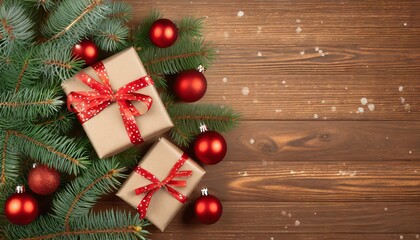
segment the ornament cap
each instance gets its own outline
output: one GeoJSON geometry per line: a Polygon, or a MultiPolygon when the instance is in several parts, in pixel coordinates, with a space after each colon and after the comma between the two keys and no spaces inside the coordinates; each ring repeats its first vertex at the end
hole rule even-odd
{"type": "Polygon", "coordinates": [[[200,127],[200,132],[204,132],[208,131],[206,124],[202,123],[200,123],[199,129],[200,127]]]}
{"type": "Polygon", "coordinates": [[[199,65],[197,68],[197,71],[201,72],[199,73],[203,73],[207,70],[206,69],[203,65],[199,65]]]}
{"type": "Polygon", "coordinates": [[[205,187],[201,189],[201,195],[204,196],[208,196],[208,188],[205,187]]]}
{"type": "Polygon", "coordinates": [[[34,162],[32,165],[32,168],[36,168],[37,166],[36,162],[35,164],[34,162]]]}
{"type": "Polygon", "coordinates": [[[16,193],[24,193],[25,192],[25,188],[24,185],[19,185],[17,186],[16,187],[16,193]]]}

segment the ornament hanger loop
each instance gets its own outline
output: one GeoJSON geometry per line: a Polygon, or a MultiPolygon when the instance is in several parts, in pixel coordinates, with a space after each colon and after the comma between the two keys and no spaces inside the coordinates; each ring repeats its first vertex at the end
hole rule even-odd
{"type": "Polygon", "coordinates": [[[208,196],[208,188],[205,187],[201,189],[201,192],[202,196],[208,196]]]}

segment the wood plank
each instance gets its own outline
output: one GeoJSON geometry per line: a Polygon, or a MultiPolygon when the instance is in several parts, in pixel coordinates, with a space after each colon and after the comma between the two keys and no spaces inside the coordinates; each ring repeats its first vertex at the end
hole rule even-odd
{"type": "Polygon", "coordinates": [[[397,45],[418,46],[418,37],[420,33],[420,17],[417,13],[420,8],[419,2],[413,1],[365,1],[361,2],[355,1],[323,1],[319,0],[311,2],[301,1],[244,1],[236,0],[227,2],[222,0],[212,1],[179,1],[173,4],[148,0],[133,4],[135,12],[139,14],[135,21],[139,20],[142,16],[147,15],[151,8],[159,9],[169,18],[175,19],[187,15],[206,16],[206,36],[208,40],[223,44],[253,43],[266,44],[288,44],[292,42],[301,44],[326,45],[336,42],[348,45],[358,44],[363,42],[364,46],[386,46],[391,47],[397,45]],[[244,16],[238,18],[237,14],[239,10],[244,11],[244,16]],[[302,30],[298,35],[295,29],[300,26],[302,30]]]}
{"type": "Polygon", "coordinates": [[[208,90],[202,101],[205,102],[231,106],[243,114],[243,118],[247,120],[258,119],[301,120],[314,120],[314,116],[319,117],[315,120],[416,120],[420,119],[420,83],[417,76],[411,75],[379,75],[375,76],[359,75],[318,75],[288,75],[266,75],[262,71],[260,76],[255,76],[250,69],[250,75],[220,74],[218,68],[211,68],[206,74],[208,81],[208,90]],[[241,93],[244,87],[249,88],[248,96],[241,93]],[[361,98],[366,98],[369,102],[365,105],[361,104],[361,98]],[[359,107],[363,108],[363,113],[358,112],[359,107]],[[373,104],[373,108],[369,110],[369,104],[373,104]]]}
{"type": "Polygon", "coordinates": [[[304,162],[331,161],[362,161],[368,165],[368,161],[385,162],[391,160],[420,160],[420,122],[400,121],[287,121],[245,121],[237,128],[227,134],[226,139],[228,144],[227,161],[246,161],[245,166],[251,162],[281,162],[300,161],[304,162]]]}
{"type": "MultiPolygon", "coordinates": [[[[305,233],[310,234],[329,233],[326,235],[333,234],[374,233],[404,235],[413,237],[420,232],[420,204],[416,202],[404,203],[362,202],[342,203],[306,202],[302,203],[264,202],[254,201],[250,202],[223,202],[224,212],[219,222],[213,225],[206,225],[198,224],[193,216],[193,205],[189,203],[179,212],[163,234],[158,234],[158,230],[153,227],[148,228],[158,237],[151,237],[157,239],[164,235],[169,237],[173,234],[186,237],[177,239],[184,239],[190,234],[198,239],[207,239],[207,237],[200,238],[197,234],[214,234],[214,236],[224,235],[237,237],[242,236],[257,236],[266,235],[287,237],[305,233]],[[405,224],[396,224],[397,218],[399,222],[405,224]]],[[[106,208],[115,207],[115,203],[104,203],[99,207],[106,208]]],[[[117,208],[133,211],[127,204],[121,204],[117,208]]],[[[295,238],[299,239],[312,239],[310,238],[295,238]]]]}

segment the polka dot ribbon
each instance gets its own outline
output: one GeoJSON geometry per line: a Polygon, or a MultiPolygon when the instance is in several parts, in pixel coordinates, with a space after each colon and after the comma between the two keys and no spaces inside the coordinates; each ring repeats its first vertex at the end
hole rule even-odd
{"type": "Polygon", "coordinates": [[[184,203],[187,201],[187,197],[177,191],[168,185],[179,187],[186,187],[186,181],[182,180],[173,180],[173,178],[180,177],[189,177],[193,174],[191,170],[185,171],[178,171],[188,159],[188,155],[184,153],[180,158],[179,158],[177,162],[172,168],[168,175],[162,182],[157,179],[156,176],[144,169],[138,166],[133,170],[139,174],[153,183],[151,183],[145,186],[135,189],[136,196],[138,195],[146,193],[137,208],[139,214],[141,219],[145,217],[147,212],[150,201],[153,196],[159,189],[163,188],[177,200],[182,203],[184,203]]]}
{"type": "Polygon", "coordinates": [[[78,119],[82,124],[94,117],[111,104],[117,102],[124,125],[130,139],[133,144],[138,144],[144,142],[135,120],[135,116],[142,116],[130,101],[139,101],[143,103],[147,106],[147,111],[149,111],[152,105],[152,97],[143,94],[135,93],[135,91],[154,84],[150,76],[146,76],[133,81],[122,87],[115,92],[113,92],[107,72],[103,63],[99,62],[92,66],[103,84],[97,81],[82,71],[75,76],[75,77],[95,91],[87,91],[71,92],[67,97],[67,108],[71,111],[77,113],[78,119]]]}

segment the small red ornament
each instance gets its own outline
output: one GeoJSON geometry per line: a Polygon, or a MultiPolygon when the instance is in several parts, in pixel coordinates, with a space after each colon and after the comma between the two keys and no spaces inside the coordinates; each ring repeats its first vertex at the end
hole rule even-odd
{"type": "Polygon", "coordinates": [[[195,70],[187,70],[179,73],[175,80],[174,84],[173,89],[176,95],[181,101],[188,102],[193,102],[197,101],[203,97],[206,91],[207,87],[207,82],[205,77],[203,73],[199,71],[195,70]]]}
{"type": "Polygon", "coordinates": [[[199,160],[205,164],[212,165],[216,164],[223,160],[226,154],[227,150],[227,145],[225,140],[222,135],[217,132],[213,131],[206,131],[199,134],[196,139],[194,143],[194,151],[195,155],[199,160]]]}
{"type": "Polygon", "coordinates": [[[24,187],[19,185],[16,189],[16,193],[13,194],[9,197],[7,199],[4,206],[4,210],[6,218],[12,223],[18,225],[26,225],[30,223],[36,219],[39,213],[38,204],[37,200],[30,194],[24,192],[24,187]]]}
{"type": "Polygon", "coordinates": [[[84,60],[87,67],[97,62],[99,51],[96,45],[93,41],[85,39],[86,40],[83,40],[72,48],[72,55],[74,58],[78,58],[84,60]]]}
{"type": "Polygon", "coordinates": [[[178,37],[178,30],[176,25],[171,21],[167,19],[157,19],[152,25],[149,31],[149,37],[152,43],[156,46],[162,48],[166,48],[174,44],[178,37]]]}
{"type": "Polygon", "coordinates": [[[208,195],[208,191],[206,187],[201,190],[202,192],[202,196],[201,196],[196,200],[194,208],[196,217],[197,217],[200,222],[204,224],[213,224],[217,222],[220,218],[222,215],[223,211],[223,207],[219,199],[211,195],[208,195]]]}
{"type": "Polygon", "coordinates": [[[56,170],[45,165],[35,165],[34,163],[34,168],[31,169],[28,174],[28,184],[30,189],[35,193],[41,195],[48,195],[54,193],[58,188],[60,184],[60,173],[56,170]]]}

